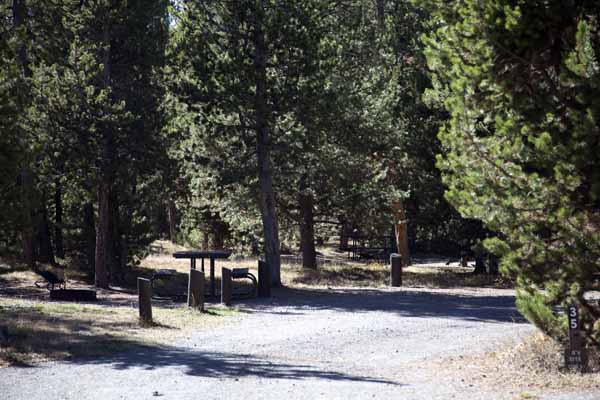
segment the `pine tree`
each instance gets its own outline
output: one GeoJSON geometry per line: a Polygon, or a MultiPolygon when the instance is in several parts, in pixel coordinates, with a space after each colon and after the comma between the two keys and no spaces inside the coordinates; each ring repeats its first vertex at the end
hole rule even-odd
{"type": "Polygon", "coordinates": [[[598,2],[516,2],[500,0],[462,0],[455,2],[430,1],[435,31],[426,38],[428,63],[434,74],[435,89],[430,95],[444,104],[452,117],[439,133],[446,152],[438,161],[448,188],[447,197],[464,216],[482,220],[488,228],[499,233],[497,237],[486,242],[488,248],[502,257],[502,271],[516,277],[518,286],[517,305],[527,318],[546,333],[559,340],[566,338],[566,317],[555,312],[556,307],[576,303],[581,311],[582,325],[590,342],[600,344],[600,307],[587,297],[594,275],[599,272],[600,246],[600,185],[599,164],[600,110],[598,101],[600,70],[597,60],[600,49],[600,28],[596,17],[600,11],[598,2]]]}

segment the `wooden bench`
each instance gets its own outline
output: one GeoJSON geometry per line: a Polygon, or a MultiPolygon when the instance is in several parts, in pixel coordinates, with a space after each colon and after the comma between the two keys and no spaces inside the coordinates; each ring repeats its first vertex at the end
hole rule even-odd
{"type": "Polygon", "coordinates": [[[165,280],[170,279],[176,274],[176,270],[174,269],[160,269],[156,271],[155,271],[150,279],[152,285],[156,280],[165,280]]]}
{"type": "Polygon", "coordinates": [[[155,287],[155,282],[169,280],[175,277],[178,271],[174,269],[159,269],[154,272],[149,280],[150,280],[151,289],[153,294],[152,298],[162,300],[167,299],[171,299],[175,301],[180,301],[185,298],[188,294],[176,293],[159,294],[155,287]]]}

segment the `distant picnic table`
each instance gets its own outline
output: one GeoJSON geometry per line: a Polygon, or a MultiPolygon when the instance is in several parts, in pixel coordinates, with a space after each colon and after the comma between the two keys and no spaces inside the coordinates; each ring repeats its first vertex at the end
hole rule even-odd
{"type": "Polygon", "coordinates": [[[173,253],[173,257],[179,259],[190,259],[190,265],[191,269],[196,269],[196,260],[201,258],[201,269],[204,273],[204,259],[206,258],[210,259],[210,297],[216,297],[215,276],[215,259],[226,259],[231,255],[231,251],[227,250],[189,250],[187,251],[180,251],[173,253]]]}
{"type": "Polygon", "coordinates": [[[391,253],[395,251],[395,247],[394,238],[390,236],[371,236],[349,235],[347,236],[349,243],[348,247],[341,249],[348,251],[348,258],[353,260],[370,259],[374,259],[382,261],[388,260],[391,253]]]}

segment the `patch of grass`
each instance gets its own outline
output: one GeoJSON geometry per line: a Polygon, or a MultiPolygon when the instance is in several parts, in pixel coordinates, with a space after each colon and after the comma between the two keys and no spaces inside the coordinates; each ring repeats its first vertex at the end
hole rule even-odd
{"type": "MultiPolygon", "coordinates": [[[[381,264],[360,264],[355,263],[346,265],[326,265],[316,270],[303,269],[297,266],[293,267],[283,265],[282,270],[282,280],[286,285],[347,287],[384,287],[389,286],[389,267],[381,264]]],[[[412,266],[402,270],[403,286],[408,287],[441,288],[474,287],[485,287],[504,288],[513,287],[511,282],[499,276],[481,275],[473,275],[470,268],[459,268],[455,267],[447,268],[442,267],[412,266]]]]}
{"type": "Polygon", "coordinates": [[[528,392],[521,392],[520,394],[520,398],[523,399],[533,400],[538,399],[538,396],[533,395],[528,392]]]}
{"type": "MultiPolygon", "coordinates": [[[[123,350],[134,346],[171,344],[175,338],[187,336],[201,329],[209,329],[229,317],[239,315],[242,311],[234,308],[210,307],[203,313],[188,308],[182,303],[177,304],[168,299],[174,295],[179,301],[186,297],[189,260],[177,260],[172,257],[172,252],[184,249],[165,240],[152,244],[151,254],[137,267],[131,269],[123,278],[123,285],[112,290],[97,290],[99,303],[77,303],[49,301],[47,289],[35,288],[34,283],[42,278],[12,260],[0,259],[0,366],[21,365],[48,360],[63,359],[71,357],[99,355],[123,350]],[[138,316],[136,286],[137,277],[150,277],[156,269],[176,269],[172,279],[156,282],[155,295],[164,295],[166,300],[153,300],[153,324],[141,325],[138,316]]],[[[89,288],[84,279],[85,272],[66,269],[67,286],[73,288],[89,288]]],[[[218,260],[215,273],[220,276],[220,266],[240,267],[243,262],[235,261],[223,263],[218,260]]],[[[248,262],[249,266],[256,267],[256,263],[248,262]]],[[[206,266],[207,276],[209,266],[207,261],[206,266]]]]}
{"type": "Polygon", "coordinates": [[[15,365],[24,365],[41,361],[61,359],[79,356],[93,356],[124,350],[133,346],[167,344],[176,338],[188,335],[200,329],[208,329],[221,321],[223,317],[236,316],[240,311],[233,309],[209,308],[207,313],[203,313],[183,307],[153,307],[154,324],[147,326],[141,325],[138,320],[138,311],[135,307],[45,302],[1,298],[0,303],[0,366],[15,365]]]}

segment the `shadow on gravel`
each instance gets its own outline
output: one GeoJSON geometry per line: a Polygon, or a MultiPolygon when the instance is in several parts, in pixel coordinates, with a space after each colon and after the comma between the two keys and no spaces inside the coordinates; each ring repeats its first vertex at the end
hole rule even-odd
{"type": "Polygon", "coordinates": [[[228,353],[202,352],[172,347],[165,348],[139,347],[134,350],[96,359],[88,359],[72,360],[72,364],[97,364],[108,365],[117,370],[126,370],[132,368],[147,370],[155,370],[163,368],[171,368],[182,369],[186,375],[210,378],[233,378],[252,377],[300,380],[307,379],[318,379],[338,381],[349,381],[379,383],[404,386],[393,381],[372,377],[366,377],[319,369],[313,366],[275,362],[248,355],[228,353]]]}
{"type": "Polygon", "coordinates": [[[470,295],[415,291],[409,289],[399,290],[355,289],[299,289],[283,288],[274,291],[272,300],[267,303],[263,301],[248,302],[244,305],[249,312],[270,313],[286,315],[303,314],[310,313],[313,309],[333,310],[356,313],[377,311],[391,313],[403,317],[426,318],[442,318],[455,319],[493,323],[503,323],[510,322],[523,323],[527,322],[517,310],[513,296],[497,295],[470,295]],[[286,307],[282,311],[279,307],[286,307]]]}

